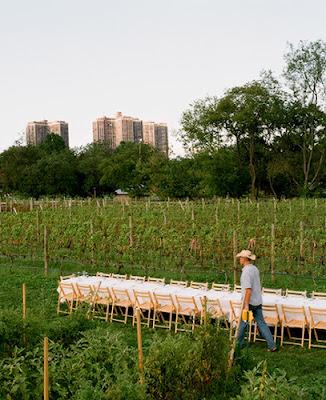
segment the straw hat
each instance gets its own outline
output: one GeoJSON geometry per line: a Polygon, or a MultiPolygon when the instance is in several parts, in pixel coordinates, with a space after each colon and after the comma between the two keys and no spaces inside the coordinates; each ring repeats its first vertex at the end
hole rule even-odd
{"type": "Polygon", "coordinates": [[[243,250],[235,256],[237,257],[235,258],[239,258],[241,257],[246,258],[250,260],[254,260],[256,259],[256,255],[252,254],[253,253],[249,250],[243,250]]]}

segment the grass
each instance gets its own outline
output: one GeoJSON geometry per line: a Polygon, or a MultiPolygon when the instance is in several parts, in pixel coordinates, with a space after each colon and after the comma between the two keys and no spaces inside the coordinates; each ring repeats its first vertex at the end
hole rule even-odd
{"type": "MultiPolygon", "coordinates": [[[[55,327],[66,317],[56,316],[57,283],[60,271],[55,268],[50,270],[48,278],[44,276],[40,267],[31,268],[27,265],[16,263],[10,266],[2,260],[0,267],[0,310],[10,310],[17,315],[22,315],[22,284],[26,282],[27,292],[27,320],[39,320],[45,328],[49,326],[55,327]]],[[[244,363],[251,367],[263,360],[267,360],[269,371],[277,368],[285,370],[289,378],[297,377],[297,382],[300,386],[309,387],[316,385],[326,384],[326,350],[320,349],[302,349],[296,346],[285,346],[275,353],[268,353],[264,342],[256,342],[248,345],[242,352],[241,356],[244,363]]],[[[288,286],[294,289],[306,289],[311,290],[316,287],[311,280],[288,277],[285,279],[280,277],[273,283],[269,280],[264,283],[269,286],[288,286]]],[[[130,347],[137,347],[136,330],[129,325],[125,326],[121,324],[111,324],[107,327],[111,333],[118,332],[130,347]]],[[[164,330],[154,330],[143,328],[144,358],[154,334],[164,337],[168,333],[164,330]]],[[[99,325],[103,326],[106,322],[98,321],[89,321],[84,329],[94,329],[99,325]]],[[[216,281],[212,275],[187,276],[188,279],[201,280],[209,278],[216,281]]],[[[324,283],[317,286],[319,290],[325,289],[324,283]]],[[[76,265],[72,265],[69,272],[76,270],[76,265]]],[[[179,278],[171,275],[166,278],[179,278]]]]}

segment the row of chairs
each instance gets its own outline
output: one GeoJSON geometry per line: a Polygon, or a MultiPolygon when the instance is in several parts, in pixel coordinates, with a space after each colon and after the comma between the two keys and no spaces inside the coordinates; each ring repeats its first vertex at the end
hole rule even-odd
{"type": "MultiPolygon", "coordinates": [[[[210,289],[218,291],[230,291],[233,289],[234,292],[241,292],[241,285],[233,285],[231,290],[231,285],[229,284],[212,283],[210,286],[208,282],[184,281],[175,280],[171,279],[168,284],[174,286],[184,287],[188,287],[196,289],[202,289],[206,290],[210,289]]],[[[166,283],[165,278],[161,278],[140,276],[134,275],[120,274],[97,272],[96,277],[113,278],[127,280],[127,279],[142,282],[150,282],[165,285],[166,283]]],[[[308,294],[306,290],[304,291],[299,291],[287,289],[285,291],[282,289],[267,288],[263,287],[261,292],[264,294],[270,294],[289,297],[307,298],[308,294]]],[[[310,296],[314,299],[319,299],[326,300],[326,292],[321,292],[313,291],[310,296]]],[[[63,280],[75,277],[75,274],[65,276],[60,276],[61,280],[63,280]]]]}
{"type": "Polygon", "coordinates": [[[100,318],[111,322],[115,321],[127,324],[128,318],[132,318],[132,323],[134,326],[136,315],[136,310],[139,309],[141,318],[141,323],[153,328],[160,327],[171,330],[173,323],[175,332],[186,330],[194,330],[196,325],[201,323],[203,319],[202,311],[198,308],[194,297],[175,296],[175,301],[171,295],[156,294],[146,291],[141,291],[133,290],[133,300],[128,291],[129,290],[88,285],[69,283],[62,281],[59,284],[59,294],[57,308],[57,313],[71,314],[74,310],[78,309],[81,305],[86,304],[88,309],[88,315],[94,318],[100,318]]]}
{"type": "MultiPolygon", "coordinates": [[[[224,311],[218,299],[211,300],[204,297],[200,298],[201,308],[199,309],[193,296],[182,296],[176,295],[175,299],[170,295],[157,294],[146,291],[133,290],[133,300],[128,291],[129,290],[68,283],[61,281],[59,285],[59,294],[57,312],[70,314],[80,306],[86,303],[88,308],[88,315],[94,318],[100,318],[111,322],[116,321],[126,323],[130,317],[135,324],[136,309],[140,309],[141,323],[154,328],[165,328],[171,330],[174,323],[174,332],[189,330],[193,331],[195,327],[202,324],[204,320],[211,319],[216,320],[219,327],[230,330],[230,337],[234,336],[236,326],[241,308],[241,302],[230,301],[230,315],[224,311]],[[61,307],[66,303],[67,309],[61,307]]],[[[276,305],[263,305],[263,312],[266,323],[272,328],[275,342],[279,337],[281,344],[297,344],[303,346],[307,339],[310,347],[325,347],[326,340],[320,339],[319,330],[326,331],[326,309],[308,308],[310,318],[308,319],[304,307],[295,307],[281,306],[282,316],[280,314],[276,305]],[[301,336],[297,337],[292,334],[292,329],[301,330],[301,336]],[[285,329],[290,341],[284,341],[284,333],[285,329]],[[305,337],[308,331],[308,338],[305,337]]],[[[257,324],[253,321],[249,327],[248,341],[260,340],[257,324]]]]}
{"type": "MultiPolygon", "coordinates": [[[[263,305],[262,307],[265,323],[271,328],[275,343],[279,337],[281,346],[284,344],[293,344],[303,347],[306,340],[309,348],[315,347],[326,348],[326,340],[321,338],[320,331],[324,331],[324,337],[326,333],[326,307],[323,309],[308,307],[309,319],[304,307],[296,307],[281,305],[282,316],[280,314],[277,305],[263,305]],[[284,340],[284,332],[286,329],[288,340],[284,340]],[[301,332],[300,336],[294,336],[297,332],[301,332]]],[[[239,302],[230,301],[231,315],[230,313],[231,322],[230,337],[234,336],[235,327],[238,320],[242,304],[239,302]]],[[[257,324],[254,321],[249,323],[248,341],[264,340],[259,335],[257,324]]]]}

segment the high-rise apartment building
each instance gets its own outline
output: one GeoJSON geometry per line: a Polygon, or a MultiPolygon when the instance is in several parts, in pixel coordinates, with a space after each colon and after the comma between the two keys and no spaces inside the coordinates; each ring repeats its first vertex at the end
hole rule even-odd
{"type": "Polygon", "coordinates": [[[128,116],[124,116],[121,112],[118,112],[115,117],[114,126],[116,142],[116,147],[122,142],[134,142],[133,122],[133,118],[128,116]]]}
{"type": "Polygon", "coordinates": [[[168,156],[168,129],[167,124],[163,123],[155,123],[155,142],[154,147],[156,148],[168,156]]]}
{"type": "Polygon", "coordinates": [[[155,147],[155,123],[153,122],[147,121],[145,122],[144,120],[143,125],[143,142],[152,146],[155,147]]]}
{"type": "Polygon", "coordinates": [[[107,143],[110,148],[114,149],[122,142],[146,143],[158,149],[168,156],[168,129],[166,124],[162,123],[148,122],[142,121],[136,118],[125,116],[120,112],[118,112],[115,117],[103,117],[96,119],[93,123],[93,141],[99,143],[107,143]]]}
{"type": "Polygon", "coordinates": [[[26,141],[28,145],[39,145],[44,140],[46,136],[52,133],[56,134],[62,137],[66,145],[69,146],[69,135],[68,124],[64,121],[57,121],[49,122],[46,120],[41,121],[33,121],[28,123],[26,130],[26,141]]]}
{"type": "Polygon", "coordinates": [[[116,147],[115,132],[114,126],[115,120],[114,118],[110,118],[105,116],[97,119],[93,123],[93,138],[94,142],[101,143],[107,143],[109,147],[113,149],[116,147]]]}
{"type": "Polygon", "coordinates": [[[134,141],[135,143],[139,143],[143,141],[143,121],[142,121],[138,119],[134,119],[133,122],[133,127],[134,141]]]}

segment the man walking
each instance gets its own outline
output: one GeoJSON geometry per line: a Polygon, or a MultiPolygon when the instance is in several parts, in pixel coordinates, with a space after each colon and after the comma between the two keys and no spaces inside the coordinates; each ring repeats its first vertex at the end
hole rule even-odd
{"type": "MultiPolygon", "coordinates": [[[[252,263],[257,257],[248,250],[243,250],[235,256],[240,259],[238,260],[242,266],[241,281],[241,286],[242,298],[244,305],[243,309],[252,311],[253,316],[261,334],[266,341],[267,342],[268,350],[273,352],[277,350],[277,348],[269,328],[265,322],[262,311],[262,296],[260,280],[260,276],[258,268],[254,265],[252,263]]],[[[241,320],[238,336],[237,338],[240,346],[244,345],[243,344],[247,322],[241,320]]]]}

